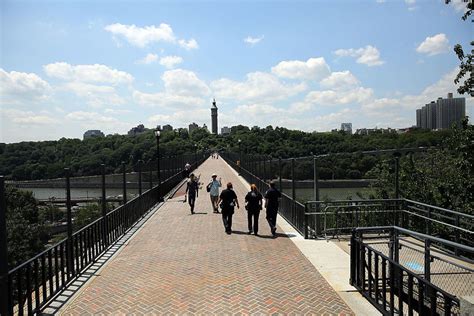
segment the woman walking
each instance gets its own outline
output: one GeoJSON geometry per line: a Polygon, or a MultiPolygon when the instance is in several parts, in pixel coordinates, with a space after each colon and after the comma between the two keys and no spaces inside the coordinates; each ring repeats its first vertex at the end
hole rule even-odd
{"type": "Polygon", "coordinates": [[[223,190],[220,194],[218,204],[221,205],[222,211],[222,218],[226,233],[230,235],[232,232],[232,217],[234,213],[234,208],[235,204],[239,209],[239,204],[236,193],[232,190],[233,186],[230,181],[227,185],[227,189],[223,190]]]}
{"type": "Polygon", "coordinates": [[[249,236],[253,232],[257,237],[258,233],[258,222],[260,211],[262,208],[262,201],[263,197],[261,193],[257,189],[256,184],[251,184],[251,190],[247,194],[245,198],[248,222],[248,232],[249,236]],[[253,220],[253,226],[251,225],[253,220]]]}

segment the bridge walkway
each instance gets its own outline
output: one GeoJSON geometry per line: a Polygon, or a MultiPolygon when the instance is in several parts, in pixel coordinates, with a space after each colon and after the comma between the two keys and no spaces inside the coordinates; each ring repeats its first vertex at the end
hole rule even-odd
{"type": "Polygon", "coordinates": [[[277,314],[350,315],[354,313],[295,245],[291,239],[292,235],[279,233],[276,238],[272,238],[263,211],[260,215],[259,236],[248,235],[246,213],[242,203],[249,186],[221,159],[208,159],[195,171],[203,183],[196,205],[196,214],[191,215],[188,204],[183,202],[182,190],[165,202],[135,234],[120,251],[63,306],[59,313],[63,315],[96,314],[232,314],[236,315],[255,314],[277,314]],[[222,178],[223,187],[228,180],[232,182],[242,207],[235,212],[232,235],[225,234],[220,214],[213,213],[205,185],[214,171],[222,178]]]}

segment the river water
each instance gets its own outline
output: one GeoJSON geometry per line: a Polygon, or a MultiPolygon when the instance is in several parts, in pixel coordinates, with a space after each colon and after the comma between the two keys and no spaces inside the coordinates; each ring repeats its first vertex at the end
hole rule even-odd
{"type": "MultiPolygon", "coordinates": [[[[42,200],[52,198],[62,199],[66,198],[66,193],[65,189],[57,188],[20,188],[20,190],[28,191],[32,191],[35,198],[42,200]]],[[[80,198],[91,198],[96,197],[98,198],[102,196],[101,189],[93,188],[71,188],[71,199],[80,198]]],[[[106,189],[106,196],[109,197],[121,196],[123,193],[122,189],[115,188],[106,189]]],[[[138,194],[138,189],[127,189],[127,196],[131,197],[130,196],[138,194]]]]}

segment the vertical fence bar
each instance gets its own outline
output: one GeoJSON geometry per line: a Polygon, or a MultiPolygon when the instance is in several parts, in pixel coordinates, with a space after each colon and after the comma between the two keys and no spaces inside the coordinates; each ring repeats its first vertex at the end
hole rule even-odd
{"type": "Polygon", "coordinates": [[[127,197],[126,180],[126,168],[125,163],[126,162],[122,161],[122,171],[123,177],[122,181],[123,191],[123,204],[126,204],[127,202],[127,197]]]}
{"type": "Polygon", "coordinates": [[[142,160],[138,160],[138,186],[139,194],[141,197],[142,193],[142,160]]]}
{"type": "Polygon", "coordinates": [[[319,181],[318,177],[317,158],[315,157],[313,158],[314,174],[314,199],[315,201],[319,201],[320,197],[319,181]]]}
{"type": "Polygon", "coordinates": [[[9,295],[8,282],[8,263],[7,242],[6,219],[6,204],[5,187],[4,176],[0,176],[0,315],[8,315],[8,299],[9,295]]]}
{"type": "Polygon", "coordinates": [[[283,191],[282,184],[282,165],[281,156],[278,160],[279,176],[279,188],[277,188],[281,191],[283,191]]]}
{"type": "Polygon", "coordinates": [[[149,172],[149,189],[152,189],[153,187],[152,172],[151,163],[151,159],[148,164],[149,172]]]}
{"type": "Polygon", "coordinates": [[[263,160],[263,181],[266,182],[267,171],[266,168],[266,157],[264,157],[263,160]]]}
{"type": "Polygon", "coordinates": [[[430,281],[431,273],[430,268],[431,260],[430,249],[431,241],[428,239],[426,239],[424,243],[424,278],[428,281],[430,281]]]}
{"type": "Polygon", "coordinates": [[[293,157],[291,160],[291,170],[292,184],[291,182],[292,188],[292,200],[294,201],[296,200],[296,196],[295,179],[295,160],[293,157]]]}
{"type": "Polygon", "coordinates": [[[106,248],[109,243],[108,242],[108,228],[106,214],[107,216],[107,211],[106,190],[106,184],[105,169],[105,165],[101,163],[102,175],[102,184],[101,182],[102,190],[102,204],[101,202],[102,210],[102,216],[103,222],[102,226],[103,230],[103,237],[102,235],[104,248],[106,248]]]}
{"type": "Polygon", "coordinates": [[[71,279],[75,275],[74,270],[73,254],[72,233],[72,218],[71,203],[70,180],[70,169],[65,167],[66,179],[66,196],[67,218],[67,257],[68,275],[71,279]]]}
{"type": "Polygon", "coordinates": [[[400,167],[400,160],[399,162],[400,157],[400,153],[395,153],[395,198],[398,199],[399,199],[400,195],[399,179],[400,167]]]}

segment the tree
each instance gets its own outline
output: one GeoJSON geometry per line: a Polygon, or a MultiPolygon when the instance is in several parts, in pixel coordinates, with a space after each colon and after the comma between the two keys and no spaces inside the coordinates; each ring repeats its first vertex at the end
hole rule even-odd
{"type": "MultiPolygon", "coordinates": [[[[474,97],[474,90],[473,88],[474,84],[473,63],[474,53],[474,49],[471,49],[471,53],[465,54],[463,48],[459,43],[454,46],[454,51],[461,62],[460,65],[460,70],[455,79],[454,80],[455,84],[459,84],[463,78],[467,76],[467,78],[461,85],[458,89],[458,93],[462,94],[466,93],[474,97]]],[[[465,22],[471,14],[474,9],[474,2],[471,0],[466,1],[466,8],[467,10],[462,17],[465,22]]],[[[446,4],[449,4],[453,0],[445,0],[446,4]]],[[[474,47],[474,41],[471,41],[470,45],[474,47]]],[[[474,22],[472,19],[471,22],[474,22]]]]}

